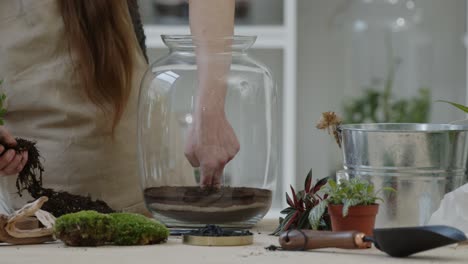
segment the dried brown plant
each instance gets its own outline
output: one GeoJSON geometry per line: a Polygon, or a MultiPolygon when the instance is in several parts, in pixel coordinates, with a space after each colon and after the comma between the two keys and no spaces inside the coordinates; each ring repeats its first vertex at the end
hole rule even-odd
{"type": "Polygon", "coordinates": [[[342,123],[342,119],[334,112],[330,111],[328,112],[324,112],[316,126],[316,128],[323,130],[327,130],[330,135],[333,135],[340,149],[341,147],[341,139],[339,131],[339,125],[343,124],[342,123]]]}

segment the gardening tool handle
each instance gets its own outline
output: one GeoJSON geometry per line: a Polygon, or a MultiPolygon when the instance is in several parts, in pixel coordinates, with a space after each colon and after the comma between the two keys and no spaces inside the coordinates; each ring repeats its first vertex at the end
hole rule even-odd
{"type": "Polygon", "coordinates": [[[282,248],[288,250],[304,250],[324,248],[339,248],[346,249],[369,248],[370,244],[363,241],[365,235],[363,233],[355,231],[336,232],[324,231],[302,230],[290,230],[284,232],[280,235],[279,242],[282,248]]]}

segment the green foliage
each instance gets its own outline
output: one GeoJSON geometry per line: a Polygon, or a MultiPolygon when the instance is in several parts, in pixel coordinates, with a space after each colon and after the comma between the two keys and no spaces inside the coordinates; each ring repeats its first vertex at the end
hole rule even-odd
{"type": "Polygon", "coordinates": [[[114,230],[112,240],[116,245],[142,245],[159,243],[166,240],[169,235],[169,230],[163,225],[142,215],[125,213],[114,213],[110,215],[112,219],[112,223],[114,230]]]}
{"type": "Polygon", "coordinates": [[[468,106],[466,106],[452,102],[441,100],[436,101],[438,102],[442,102],[450,104],[463,111],[466,113],[468,113],[468,106]]]}
{"type": "Polygon", "coordinates": [[[430,116],[431,98],[430,89],[422,87],[418,90],[418,95],[412,98],[404,99],[396,99],[392,92],[394,84],[395,75],[402,60],[393,56],[393,49],[391,46],[391,39],[386,39],[387,53],[390,63],[385,80],[374,79],[369,87],[364,87],[364,94],[360,97],[354,98],[344,102],[344,123],[363,123],[367,122],[378,123],[425,123],[429,121],[430,116]]]}
{"type": "MultiPolygon", "coordinates": [[[[298,192],[291,186],[291,197],[286,192],[286,201],[289,206],[280,212],[286,215],[284,218],[280,217],[279,221],[279,225],[276,230],[271,234],[275,235],[279,235],[281,232],[292,229],[311,229],[309,218],[310,213],[313,208],[320,204],[326,197],[318,194],[318,191],[327,183],[328,177],[317,181],[315,185],[312,185],[312,170],[310,170],[305,180],[304,189],[298,192]]],[[[317,224],[316,229],[323,230],[331,230],[331,226],[327,212],[324,210],[322,214],[316,216],[316,220],[317,224]]]]}
{"type": "Polygon", "coordinates": [[[66,244],[72,246],[97,246],[112,243],[119,245],[141,245],[159,243],[165,241],[169,235],[169,231],[165,226],[160,223],[141,215],[128,213],[101,214],[95,211],[80,211],[80,212],[64,215],[58,218],[54,227],[55,235],[66,244]]]}
{"type": "Polygon", "coordinates": [[[350,180],[341,179],[339,184],[333,180],[329,180],[327,184],[322,187],[320,191],[327,195],[327,198],[321,201],[320,204],[315,207],[311,210],[309,218],[310,224],[313,229],[317,229],[319,224],[317,219],[322,215],[329,204],[343,205],[343,216],[346,217],[350,207],[361,205],[370,205],[374,204],[378,201],[384,201],[379,196],[380,191],[396,191],[392,188],[386,187],[376,192],[373,184],[366,180],[358,178],[353,178],[350,180]]]}
{"type": "Polygon", "coordinates": [[[386,97],[383,91],[379,91],[374,88],[369,88],[364,91],[364,95],[361,97],[352,99],[344,103],[344,117],[345,123],[363,123],[367,122],[378,123],[425,123],[429,121],[431,102],[430,90],[426,88],[419,89],[417,96],[407,99],[399,99],[395,100],[392,96],[386,97]],[[383,102],[387,99],[387,103],[383,102]],[[385,104],[388,107],[384,108],[385,104]]]}
{"type": "Polygon", "coordinates": [[[430,90],[427,88],[422,88],[417,92],[419,92],[418,96],[412,98],[406,99],[408,100],[402,99],[396,100],[392,106],[392,109],[390,119],[388,122],[407,123],[425,123],[429,121],[430,115],[431,99],[430,90]]]}
{"type": "Polygon", "coordinates": [[[368,181],[357,178],[352,178],[354,179],[348,180],[342,179],[338,185],[334,180],[330,180],[328,185],[324,185],[324,191],[329,195],[328,198],[331,204],[343,204],[366,205],[375,204],[380,198],[377,197],[374,191],[374,186],[368,181]]]}
{"type": "Polygon", "coordinates": [[[316,206],[311,210],[308,216],[309,226],[310,224],[311,229],[316,230],[320,229],[321,219],[326,212],[327,210],[328,204],[328,200],[324,199],[316,206]]]}
{"type": "MultiPolygon", "coordinates": [[[[2,93],[0,93],[0,125],[4,125],[4,117],[7,112],[7,109],[4,108],[4,103],[6,99],[6,95],[2,93]]],[[[0,88],[2,87],[3,81],[4,80],[0,80],[0,88]]]]}

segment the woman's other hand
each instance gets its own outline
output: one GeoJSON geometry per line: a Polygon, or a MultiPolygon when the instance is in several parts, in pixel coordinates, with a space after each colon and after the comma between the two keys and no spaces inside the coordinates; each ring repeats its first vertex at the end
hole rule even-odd
{"type": "Polygon", "coordinates": [[[12,149],[6,150],[7,146],[16,146],[17,143],[13,136],[3,127],[0,127],[0,141],[6,145],[0,145],[0,176],[16,175],[23,169],[28,159],[28,155],[27,151],[20,153],[16,153],[16,151],[12,149]]]}
{"type": "Polygon", "coordinates": [[[207,113],[203,113],[194,117],[194,122],[190,129],[185,147],[185,154],[192,166],[201,168],[201,179],[200,184],[202,188],[209,187],[213,187],[217,188],[220,186],[224,168],[227,163],[234,158],[239,151],[240,147],[238,140],[233,129],[227,120],[223,111],[215,111],[207,113]]]}

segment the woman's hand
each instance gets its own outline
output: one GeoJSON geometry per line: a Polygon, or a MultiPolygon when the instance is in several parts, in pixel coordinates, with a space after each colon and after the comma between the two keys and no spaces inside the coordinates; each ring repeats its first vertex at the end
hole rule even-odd
{"type": "Polygon", "coordinates": [[[209,187],[219,188],[221,182],[221,178],[225,166],[229,161],[233,159],[240,149],[239,143],[233,129],[227,120],[223,111],[214,111],[195,115],[194,122],[190,129],[185,147],[185,154],[192,166],[201,168],[201,180],[200,184],[202,188],[209,187]]]}
{"type": "MultiPolygon", "coordinates": [[[[28,155],[27,150],[19,154],[13,149],[6,150],[5,145],[0,145],[0,176],[16,175],[23,169],[28,159],[28,155]]],[[[0,141],[4,143],[8,146],[15,146],[17,143],[13,136],[3,127],[0,127],[0,141]]]]}

